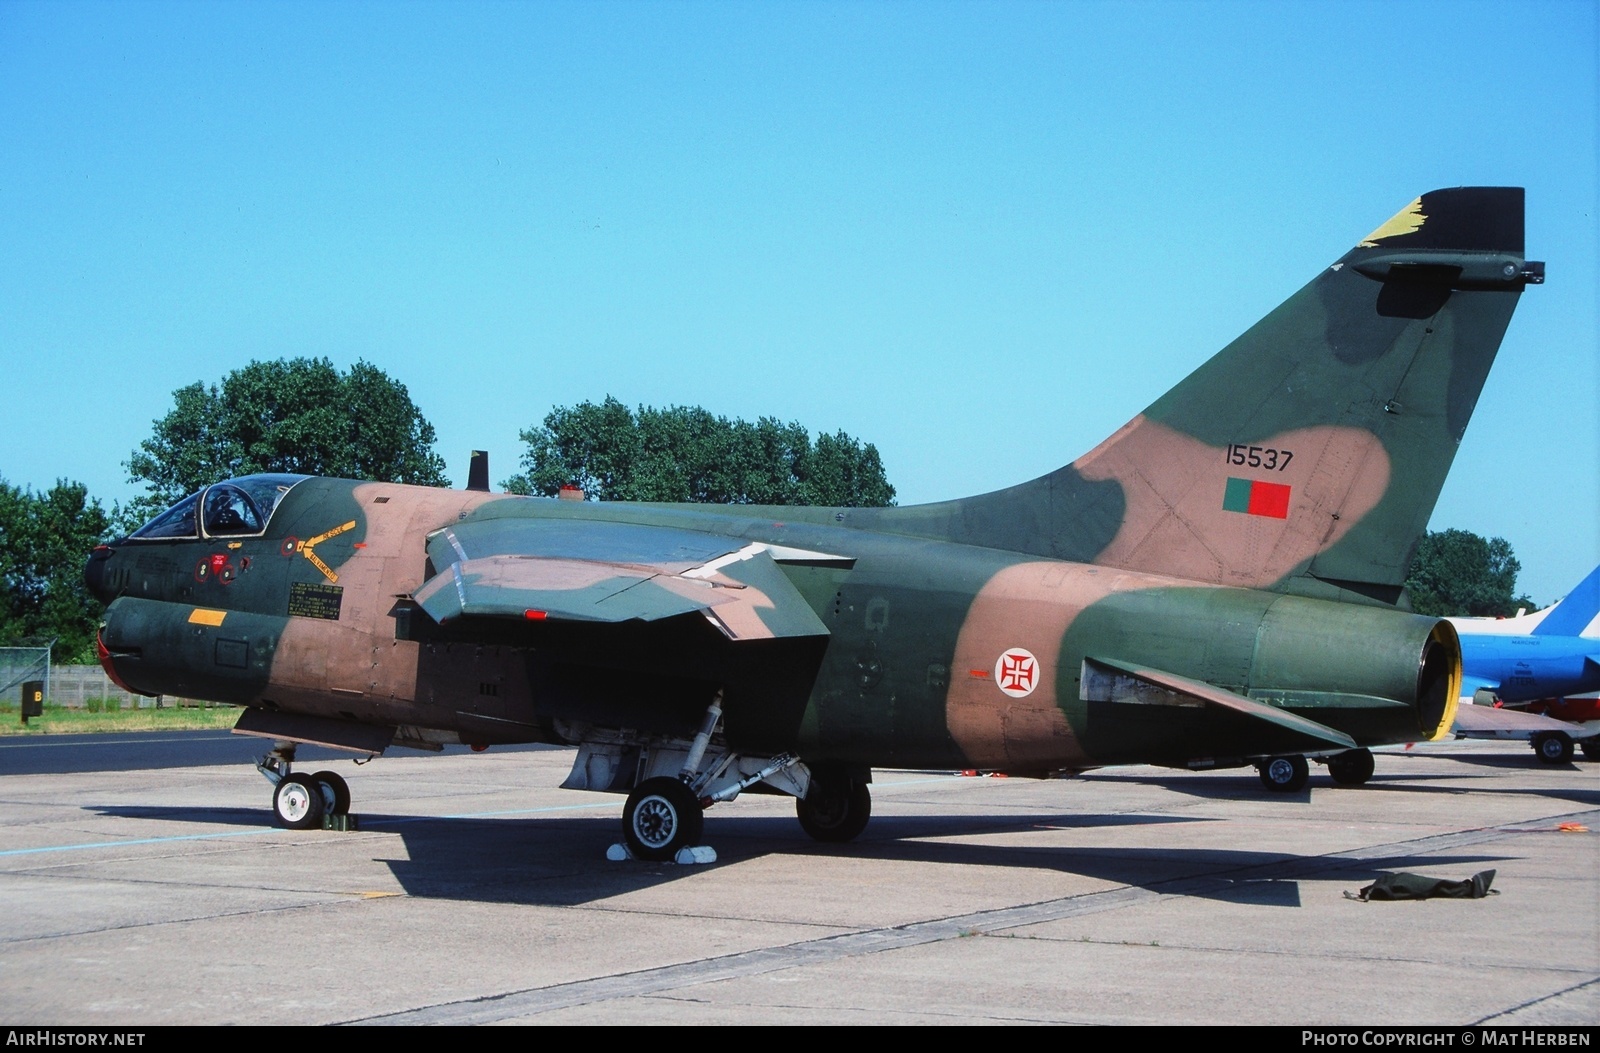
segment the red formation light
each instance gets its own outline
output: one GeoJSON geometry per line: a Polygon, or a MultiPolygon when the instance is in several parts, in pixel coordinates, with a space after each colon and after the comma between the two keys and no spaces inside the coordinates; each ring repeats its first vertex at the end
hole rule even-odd
{"type": "Polygon", "coordinates": [[[532,621],[541,621],[547,619],[547,612],[538,610],[525,610],[525,619],[532,621]]]}

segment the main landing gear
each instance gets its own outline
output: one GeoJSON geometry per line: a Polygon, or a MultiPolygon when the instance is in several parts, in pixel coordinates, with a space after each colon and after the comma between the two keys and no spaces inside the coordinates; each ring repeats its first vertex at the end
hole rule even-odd
{"type": "Polygon", "coordinates": [[[870,819],[871,809],[870,792],[866,783],[845,770],[818,767],[812,771],[809,790],[804,796],[796,799],[797,818],[805,832],[815,840],[830,843],[844,843],[852,840],[862,832],[870,819]]]}
{"type": "Polygon", "coordinates": [[[696,845],[702,832],[704,810],[700,801],[684,782],[670,775],[648,778],[629,793],[623,814],[624,841],[635,859],[668,860],[674,858],[680,849],[696,845]]]}
{"type": "Polygon", "coordinates": [[[291,772],[296,746],[290,742],[278,742],[272,750],[257,761],[257,769],[274,785],[273,814],[278,825],[291,829],[310,829],[323,827],[325,817],[348,817],[351,799],[348,783],[334,771],[323,770],[308,776],[291,772]]]}
{"type": "Polygon", "coordinates": [[[1362,748],[1347,751],[1328,757],[1326,763],[1331,779],[1337,784],[1353,786],[1365,784],[1374,773],[1375,763],[1373,755],[1369,749],[1362,748]]]}
{"type": "Polygon", "coordinates": [[[1300,755],[1273,756],[1257,764],[1258,774],[1263,785],[1269,790],[1281,793],[1293,793],[1303,789],[1307,781],[1309,769],[1305,757],[1300,755]]]}
{"type": "MultiPolygon", "coordinates": [[[[702,834],[705,808],[716,801],[732,799],[725,789],[710,797],[697,797],[691,783],[674,776],[655,776],[644,780],[629,793],[622,816],[623,836],[629,855],[636,859],[656,861],[675,860],[681,850],[698,845],[702,834]]],[[[865,828],[871,815],[871,797],[866,781],[841,769],[812,770],[806,794],[796,797],[796,813],[801,826],[813,839],[827,843],[842,843],[854,840],[865,828]]]]}
{"type": "Polygon", "coordinates": [[[755,787],[761,792],[786,794],[796,798],[796,813],[802,827],[812,838],[829,843],[849,842],[863,831],[871,815],[870,769],[828,765],[806,766],[795,755],[756,756],[734,752],[719,735],[722,712],[720,692],[707,708],[702,725],[693,739],[641,736],[631,731],[576,725],[557,727],[562,737],[578,745],[578,754],[563,788],[628,793],[622,816],[622,845],[613,845],[608,857],[653,861],[711,862],[716,852],[701,843],[705,809],[755,787]]]}
{"type": "MultiPolygon", "coordinates": [[[[1308,779],[1309,766],[1306,757],[1298,755],[1281,755],[1267,758],[1255,764],[1262,783],[1267,789],[1281,793],[1294,793],[1304,788],[1308,779]]],[[[1362,785],[1370,779],[1375,769],[1374,756],[1368,748],[1356,748],[1318,759],[1327,766],[1330,777],[1337,784],[1345,786],[1362,785]]]]}

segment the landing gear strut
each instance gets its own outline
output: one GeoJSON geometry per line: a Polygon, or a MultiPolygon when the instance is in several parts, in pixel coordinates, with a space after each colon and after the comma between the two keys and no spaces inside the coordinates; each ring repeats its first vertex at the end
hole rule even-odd
{"type": "Polygon", "coordinates": [[[764,755],[740,753],[721,736],[723,694],[719,690],[708,704],[698,731],[692,738],[643,735],[627,729],[606,729],[578,723],[558,724],[557,733],[579,747],[570,775],[562,784],[564,788],[628,793],[622,816],[622,843],[610,846],[607,858],[700,863],[715,862],[715,849],[701,843],[706,808],[732,800],[758,784],[761,791],[796,796],[801,824],[816,838],[832,841],[848,841],[860,832],[870,812],[867,769],[812,770],[793,754],[764,755]]]}

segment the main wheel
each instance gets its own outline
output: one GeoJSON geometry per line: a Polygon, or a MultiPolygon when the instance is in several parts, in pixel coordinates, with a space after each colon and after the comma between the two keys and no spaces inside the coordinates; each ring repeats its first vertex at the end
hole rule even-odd
{"type": "Polygon", "coordinates": [[[1600,759],[1600,737],[1592,737],[1582,740],[1579,744],[1583,754],[1586,758],[1591,760],[1600,759]]]}
{"type": "Polygon", "coordinates": [[[1304,756],[1298,755],[1272,757],[1257,767],[1262,784],[1273,792],[1287,793],[1297,792],[1305,786],[1308,778],[1308,764],[1304,756]]]}
{"type": "Polygon", "coordinates": [[[278,824],[289,829],[307,829],[320,826],[324,813],[324,801],[321,787],[308,776],[293,774],[280,779],[274,794],[274,812],[278,824]]]}
{"type": "Polygon", "coordinates": [[[1531,742],[1533,748],[1543,763],[1555,765],[1569,763],[1573,755],[1574,743],[1570,736],[1563,732],[1544,732],[1534,736],[1531,742]]]}
{"type": "Polygon", "coordinates": [[[629,794],[623,815],[624,840],[635,858],[651,860],[671,860],[679,849],[698,843],[703,827],[703,810],[698,800],[685,784],[676,778],[663,776],[645,780],[629,794]]]}
{"type": "Polygon", "coordinates": [[[330,770],[315,772],[311,777],[322,791],[325,815],[348,815],[351,802],[351,796],[347,782],[338,774],[330,770]]]}
{"type": "Polygon", "coordinates": [[[871,798],[869,788],[864,781],[844,773],[814,773],[807,796],[796,800],[797,817],[804,831],[815,840],[831,843],[844,843],[852,840],[862,832],[871,817],[871,798]]]}
{"type": "Polygon", "coordinates": [[[1375,760],[1370,750],[1363,748],[1340,753],[1328,758],[1327,765],[1331,778],[1340,785],[1360,785],[1368,781],[1375,769],[1375,760]]]}

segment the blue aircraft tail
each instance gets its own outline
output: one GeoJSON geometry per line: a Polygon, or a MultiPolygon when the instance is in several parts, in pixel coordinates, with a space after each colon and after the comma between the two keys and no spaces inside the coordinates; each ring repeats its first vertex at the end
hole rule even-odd
{"type": "Polygon", "coordinates": [[[1532,630],[1533,635],[1564,636],[1579,636],[1600,611],[1600,564],[1579,584],[1575,587],[1547,613],[1532,630]]]}

